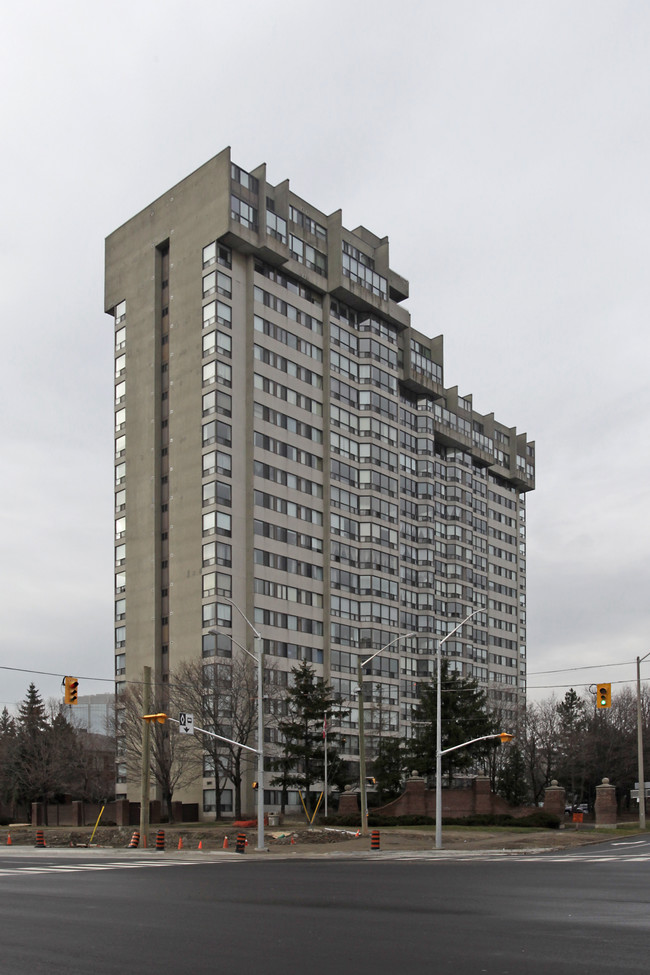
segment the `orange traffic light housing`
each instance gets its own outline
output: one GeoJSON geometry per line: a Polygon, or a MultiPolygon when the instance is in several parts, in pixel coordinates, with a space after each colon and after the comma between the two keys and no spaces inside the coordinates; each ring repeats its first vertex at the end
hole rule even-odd
{"type": "Polygon", "coordinates": [[[65,676],[64,681],[64,703],[70,705],[74,705],[78,703],[78,681],[75,677],[65,676]]]}
{"type": "Polygon", "coordinates": [[[162,712],[160,713],[149,714],[141,716],[143,720],[147,721],[148,723],[155,722],[159,723],[164,724],[167,719],[166,713],[162,712]]]}
{"type": "Polygon", "coordinates": [[[597,685],[597,690],[596,705],[598,709],[611,708],[611,683],[601,683],[597,685]]]}

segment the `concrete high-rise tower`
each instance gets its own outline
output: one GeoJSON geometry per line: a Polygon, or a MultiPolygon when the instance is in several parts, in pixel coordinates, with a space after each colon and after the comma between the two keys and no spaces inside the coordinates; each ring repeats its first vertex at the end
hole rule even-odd
{"type": "MultiPolygon", "coordinates": [[[[367,728],[381,711],[381,733],[410,736],[419,682],[432,679],[435,644],[474,609],[482,611],[444,646],[451,667],[484,685],[493,704],[513,717],[526,698],[526,611],[525,494],[534,488],[534,445],[515,429],[473,410],[472,398],[444,385],[442,337],[430,338],[414,330],[405,307],[409,283],[389,266],[389,242],[362,227],[346,230],[340,211],[327,215],[292,193],[288,181],[270,185],[264,164],[249,173],[233,163],[227,148],[107,237],[105,310],[115,319],[115,681],[140,680],[146,664],[161,685],[183,660],[228,667],[237,644],[250,645],[250,631],[228,600],[232,598],[259,630],[274,681],[282,683],[298,661],[309,660],[346,702],[354,698],[357,654],[369,655],[402,633],[417,632],[377,658],[364,685],[379,709],[368,703],[367,728]]],[[[206,819],[215,817],[213,777],[209,772],[183,798],[198,803],[206,819]]],[[[354,704],[347,719],[347,751],[353,760],[359,750],[354,704]]],[[[118,793],[130,789],[123,766],[118,768],[118,793]]],[[[274,807],[279,797],[269,788],[266,806],[274,807]]],[[[221,812],[230,812],[227,782],[221,812]]]]}

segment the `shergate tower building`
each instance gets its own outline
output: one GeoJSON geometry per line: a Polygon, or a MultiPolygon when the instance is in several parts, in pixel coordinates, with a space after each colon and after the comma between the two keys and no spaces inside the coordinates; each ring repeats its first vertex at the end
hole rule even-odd
{"type": "MultiPolygon", "coordinates": [[[[228,668],[235,641],[248,647],[250,634],[230,598],[258,628],[275,683],[285,681],[298,661],[309,661],[345,701],[355,701],[357,654],[368,656],[401,634],[416,633],[375,658],[363,689],[368,698],[366,728],[381,714],[380,734],[410,736],[419,683],[432,679],[436,643],[477,607],[481,611],[443,647],[451,668],[477,679],[508,723],[524,704],[526,681],[526,493],[534,488],[534,444],[521,432],[473,409],[472,397],[444,384],[442,336],[430,338],[413,329],[405,302],[409,283],[389,266],[389,242],[363,227],[345,229],[340,211],[327,215],[293,193],[288,182],[269,184],[264,164],[249,172],[234,163],[227,148],[112,233],[106,240],[105,310],[113,317],[115,334],[115,683],[141,680],[145,664],[163,686],[180,663],[192,660],[228,668]]],[[[230,812],[231,790],[225,788],[215,810],[214,774],[208,770],[182,798],[197,803],[204,819],[230,812]]],[[[358,714],[353,703],[345,720],[347,758],[358,756],[358,714]]],[[[139,796],[119,764],[117,794],[139,796]]],[[[272,809],[279,797],[268,787],[265,804],[272,809]]]]}

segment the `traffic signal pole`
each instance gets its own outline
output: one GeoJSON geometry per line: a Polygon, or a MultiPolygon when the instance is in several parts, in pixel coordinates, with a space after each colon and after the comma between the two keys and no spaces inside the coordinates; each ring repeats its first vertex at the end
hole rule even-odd
{"type": "Polygon", "coordinates": [[[639,828],[644,831],[646,827],[645,802],[645,789],[643,743],[642,712],[641,701],[640,676],[640,659],[638,656],[636,660],[637,668],[637,735],[639,796],[638,794],[639,808],[639,828]]]}

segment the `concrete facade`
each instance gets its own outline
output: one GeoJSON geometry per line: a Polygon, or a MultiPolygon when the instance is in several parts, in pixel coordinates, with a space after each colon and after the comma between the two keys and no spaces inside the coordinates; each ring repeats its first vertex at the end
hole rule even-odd
{"type": "MultiPolygon", "coordinates": [[[[431,338],[413,329],[405,306],[410,286],[389,264],[389,242],[362,227],[346,230],[340,210],[327,215],[291,192],[288,182],[268,184],[264,165],[248,173],[233,163],[227,148],[128,221],[106,239],[105,308],[115,327],[115,684],[141,679],[143,665],[151,666],[155,683],[164,686],[179,663],[191,659],[227,669],[237,642],[251,647],[250,632],[225,598],[231,597],[259,629],[275,683],[286,684],[292,666],[307,659],[347,703],[354,699],[357,652],[367,655],[409,630],[418,633],[376,658],[364,683],[369,753],[379,734],[411,735],[418,684],[431,679],[437,642],[477,606],[483,611],[444,647],[452,668],[477,679],[511,722],[525,699],[526,641],[525,495],[534,488],[534,444],[521,432],[473,409],[472,397],[444,384],[442,336],[431,338]]],[[[214,818],[209,776],[176,798],[199,804],[206,818],[214,818]]],[[[346,735],[347,759],[356,760],[358,716],[354,703],[341,729],[346,735]]],[[[138,798],[137,787],[118,766],[118,794],[138,798]]],[[[270,790],[266,805],[276,808],[279,796],[270,790]]]]}

